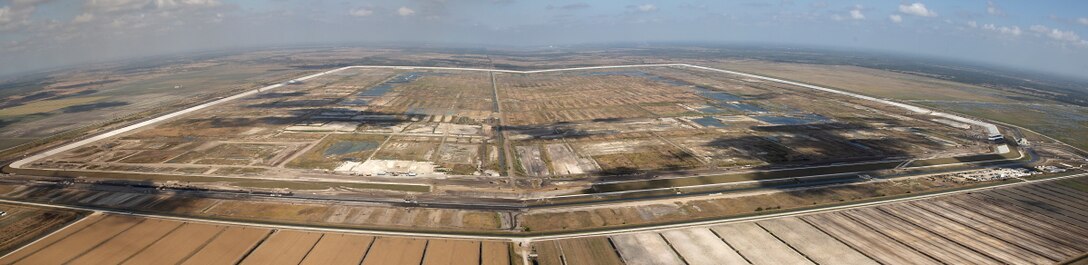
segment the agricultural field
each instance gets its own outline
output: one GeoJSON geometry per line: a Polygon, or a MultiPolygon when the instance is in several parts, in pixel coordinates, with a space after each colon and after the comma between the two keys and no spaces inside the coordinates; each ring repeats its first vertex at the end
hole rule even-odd
{"type": "Polygon", "coordinates": [[[191,108],[149,124],[91,138],[75,147],[42,154],[15,168],[23,180],[57,182],[58,188],[44,184],[22,185],[0,196],[56,203],[230,220],[355,228],[499,233],[556,233],[714,219],[854,203],[1011,182],[1017,180],[972,181],[942,173],[979,167],[974,164],[943,166],[963,162],[1013,163],[1034,159],[1015,144],[987,140],[989,135],[1011,129],[937,115],[873,99],[694,66],[663,65],[528,73],[423,68],[347,67],[291,80],[191,108]],[[543,207],[519,213],[518,208],[559,203],[578,207],[543,207]],[[185,198],[207,191],[208,197],[185,198]]]}
{"type": "Polygon", "coordinates": [[[972,125],[939,119],[878,103],[786,84],[693,68],[657,66],[602,70],[586,70],[523,74],[502,72],[414,69],[360,68],[341,70],[254,94],[35,161],[30,167],[71,171],[152,173],[159,175],[249,178],[268,180],[305,179],[331,182],[354,181],[389,181],[432,185],[436,181],[477,182],[476,188],[510,183],[500,177],[521,177],[543,181],[573,179],[593,182],[594,178],[745,171],[818,166],[830,164],[958,157],[995,152],[984,131],[972,125]]]}
{"type": "Polygon", "coordinates": [[[107,67],[45,77],[38,81],[12,84],[8,87],[4,86],[5,93],[0,95],[0,150],[64,132],[103,124],[115,119],[170,110],[169,106],[176,108],[225,94],[234,93],[261,83],[278,81],[286,75],[302,73],[300,71],[287,69],[281,66],[231,63],[195,63],[189,62],[169,66],[123,67],[107,67]]]}
{"type": "Polygon", "coordinates": [[[414,264],[491,265],[512,265],[513,256],[510,242],[470,240],[435,239],[332,233],[227,225],[102,214],[97,214],[86,218],[60,231],[0,259],[1,264],[261,264],[414,264]]]}
{"type": "MultiPolygon", "coordinates": [[[[858,203],[874,200],[909,196],[928,192],[945,191],[1001,182],[981,183],[946,177],[926,177],[875,182],[859,182],[846,185],[811,188],[785,189],[772,186],[766,187],[751,186],[741,187],[704,197],[702,196],[676,200],[635,202],[621,203],[599,207],[585,206],[572,209],[567,208],[541,209],[519,215],[521,225],[528,231],[547,232],[580,230],[586,227],[602,228],[674,222],[689,220],[710,220],[727,216],[745,216],[831,205],[858,203]]],[[[673,193],[670,189],[664,193],[649,194],[654,195],[673,193]]]]}
{"type": "Polygon", "coordinates": [[[60,71],[27,81],[0,83],[0,162],[33,156],[3,169],[0,199],[98,209],[96,213],[0,204],[0,264],[887,264],[1050,264],[1088,253],[1088,179],[1031,181],[1083,172],[1083,154],[1044,135],[1087,148],[1088,109],[1054,100],[1055,94],[954,81],[953,77],[890,69],[703,57],[699,50],[582,53],[544,52],[535,55],[448,53],[425,49],[322,48],[256,52],[186,59],[159,65],[110,64],[99,70],[60,71]],[[1038,165],[1058,166],[1068,172],[990,179],[967,178],[959,173],[994,174],[988,168],[1033,170],[1038,165]],[[832,88],[827,90],[699,66],[746,72],[832,88]],[[663,63],[658,66],[583,67],[573,70],[518,72],[552,68],[663,63]],[[918,199],[912,197],[1006,184],[1014,185],[918,199]],[[39,152],[74,142],[77,148],[39,152]],[[920,107],[966,116],[936,115],[920,107]],[[677,228],[686,222],[723,222],[677,228]],[[996,131],[1010,141],[986,139],[996,131]]]}
{"type": "Polygon", "coordinates": [[[1088,136],[1084,132],[1088,131],[1088,110],[1083,106],[1072,105],[1047,99],[1043,96],[1064,97],[1060,94],[1021,87],[1013,90],[994,85],[983,86],[967,84],[907,73],[900,73],[853,66],[780,63],[757,61],[731,61],[726,64],[718,64],[731,69],[806,82],[884,98],[896,99],[936,109],[946,110],[973,116],[1021,126],[1060,140],[1078,148],[1088,150],[1088,136]],[[871,84],[883,84],[877,86],[871,84]]]}
{"type": "Polygon", "coordinates": [[[457,239],[360,233],[347,233],[248,226],[107,214],[92,214],[14,252],[0,257],[0,264],[136,264],[159,263],[188,264],[604,264],[1051,264],[1075,258],[1088,250],[1088,179],[1074,178],[879,205],[755,220],[637,232],[620,232],[601,236],[548,238],[517,244],[504,240],[457,239]]]}
{"type": "Polygon", "coordinates": [[[333,204],[318,202],[297,202],[259,199],[251,197],[229,198],[210,198],[190,197],[171,192],[158,192],[151,189],[141,191],[121,192],[110,190],[65,189],[52,186],[26,186],[0,185],[0,198],[69,205],[73,205],[157,214],[179,215],[214,219],[301,225],[317,225],[361,229],[410,229],[420,231],[502,231],[510,229],[511,223],[503,221],[503,213],[481,210],[433,208],[414,208],[368,203],[352,203],[346,202],[333,204]]]}
{"type": "Polygon", "coordinates": [[[989,152],[985,144],[978,141],[978,135],[923,117],[915,117],[881,105],[780,84],[717,73],[665,67],[629,70],[496,75],[499,97],[502,101],[505,126],[522,173],[529,176],[554,176],[586,174],[617,175],[645,172],[669,172],[677,170],[771,168],[838,162],[876,160],[893,158],[955,156],[989,152]]]}
{"type": "Polygon", "coordinates": [[[538,264],[1000,264],[1052,264],[1072,259],[1088,251],[1088,191],[1088,180],[1080,178],[1039,184],[989,190],[908,202],[747,222],[595,237],[567,239],[533,242],[531,249],[538,264]]]}
{"type": "Polygon", "coordinates": [[[36,207],[14,204],[0,203],[0,211],[4,212],[3,216],[0,216],[0,255],[7,253],[37,238],[45,235],[79,219],[88,213],[80,211],[36,207]]]}
{"type": "Polygon", "coordinates": [[[1088,150],[1088,139],[1084,132],[1088,131],[1088,107],[1056,104],[991,103],[979,102],[919,102],[919,104],[930,106],[939,109],[945,109],[978,117],[985,117],[997,121],[1024,127],[1044,135],[1050,136],[1065,143],[1083,150],[1088,150]]]}

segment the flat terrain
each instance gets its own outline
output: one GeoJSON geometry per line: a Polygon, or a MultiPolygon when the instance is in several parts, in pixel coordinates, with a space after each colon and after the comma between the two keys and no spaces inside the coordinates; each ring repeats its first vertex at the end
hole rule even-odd
{"type": "Polygon", "coordinates": [[[190,104],[226,93],[233,93],[266,82],[276,82],[285,74],[302,72],[275,65],[224,63],[215,64],[183,62],[167,66],[150,66],[138,70],[129,68],[104,66],[96,69],[47,77],[37,82],[17,84],[5,88],[5,93],[0,93],[0,150],[69,131],[93,126],[134,115],[146,115],[150,112],[160,112],[190,104]],[[28,92],[16,94],[20,89],[28,92]]]}
{"type": "MultiPolygon", "coordinates": [[[[643,179],[658,174],[689,175],[693,172],[716,174],[863,162],[886,163],[885,170],[909,159],[954,158],[995,152],[986,132],[974,125],[942,119],[879,102],[763,79],[693,67],[669,66],[640,66],[609,69],[583,69],[553,72],[521,73],[442,69],[345,68],[305,78],[305,82],[276,86],[155,124],[81,146],[30,163],[35,175],[61,169],[66,176],[86,172],[98,177],[149,180],[225,177],[219,185],[247,189],[238,179],[288,181],[304,178],[309,181],[382,183],[392,181],[483,192],[513,184],[500,173],[532,179],[530,188],[574,178],[582,182],[561,184],[570,192],[580,192],[576,186],[605,177],[643,179]],[[447,187],[444,182],[456,182],[458,187],[447,187]],[[585,92],[601,96],[587,98],[585,92]]],[[[769,174],[759,177],[693,181],[698,184],[792,177],[769,174]]],[[[365,184],[340,188],[412,190],[365,184]]],[[[281,188],[316,190],[326,186],[285,185],[281,188]]],[[[629,189],[592,187],[598,192],[629,189]]]]}
{"type": "Polygon", "coordinates": [[[1084,134],[1088,129],[1088,108],[1044,99],[1043,96],[1058,97],[1068,97],[1061,93],[1040,91],[1025,87],[1010,88],[998,85],[983,86],[966,84],[947,80],[948,76],[926,76],[913,74],[909,72],[900,73],[853,66],[780,63],[757,61],[732,61],[719,66],[734,70],[798,80],[878,97],[897,99],[929,107],[1017,125],[1045,134],[1082,149],[1088,150],[1088,138],[1084,134]]]}
{"type": "MultiPolygon", "coordinates": [[[[459,204],[448,207],[423,207],[400,204],[400,200],[367,202],[368,198],[340,195],[302,195],[316,200],[219,192],[210,192],[203,196],[193,196],[194,192],[190,191],[116,185],[78,183],[73,185],[0,183],[0,198],[64,205],[85,206],[125,211],[284,224],[371,229],[408,229],[419,231],[506,233],[537,233],[583,231],[589,229],[607,229],[695,220],[706,220],[826,206],[866,202],[874,200],[902,197],[988,185],[1018,182],[1014,179],[978,182],[947,174],[933,176],[863,181],[854,176],[844,185],[789,188],[771,186],[743,185],[713,194],[660,199],[612,201],[555,207],[530,207],[523,210],[481,208],[471,204],[459,204]]],[[[557,204],[570,202],[556,199],[557,204]]],[[[430,197],[440,201],[446,197],[430,197]]]]}
{"type": "Polygon", "coordinates": [[[258,228],[98,214],[89,217],[55,234],[0,259],[0,264],[263,264],[401,264],[502,265],[511,264],[510,242],[466,240],[428,239],[298,231],[258,228]]]}
{"type": "Polygon", "coordinates": [[[958,77],[852,66],[735,61],[682,53],[638,56],[611,52],[563,56],[455,55],[437,52],[337,48],[322,50],[260,52],[147,66],[113,65],[98,70],[62,71],[31,81],[0,84],[0,148],[30,143],[0,152],[0,160],[9,160],[69,140],[260,87],[274,87],[37,160],[30,169],[2,177],[0,198],[194,218],[187,221],[99,213],[91,214],[0,203],[0,254],[41,239],[0,259],[0,264],[522,264],[634,264],[1048,264],[1088,253],[1088,182],[1083,177],[862,208],[632,233],[626,228],[759,215],[1025,181],[1017,178],[976,182],[956,173],[985,166],[1024,167],[1084,162],[1078,152],[1037,132],[1083,148],[1088,109],[1057,101],[1065,96],[1027,86],[957,83],[958,77]],[[350,68],[294,83],[286,80],[347,65],[425,65],[524,70],[592,65],[613,65],[681,62],[766,75],[1022,126],[1036,132],[1000,125],[1009,140],[1032,139],[1002,155],[979,124],[969,124],[805,86],[693,67],[665,66],[525,72],[497,70],[472,71],[431,68],[350,68]],[[433,233],[473,233],[505,236],[558,234],[514,242],[290,229],[201,222],[199,218],[258,223],[433,233]],[[930,166],[992,159],[1001,160],[975,165],[930,166]],[[592,230],[610,230],[616,233],[567,236],[592,230]]]}
{"type": "Polygon", "coordinates": [[[534,249],[541,264],[563,259],[569,264],[617,264],[614,258],[618,255],[624,264],[1000,264],[1051,264],[1076,257],[1088,250],[1088,178],[1067,180],[991,190],[888,205],[732,224],[687,228],[655,232],[535,242],[534,249]],[[581,246],[573,248],[556,248],[573,244],[581,246]],[[596,242],[588,247],[586,242],[596,242]]]}
{"type": "Polygon", "coordinates": [[[373,229],[399,227],[404,229],[453,231],[457,230],[480,231],[496,231],[510,228],[499,221],[500,213],[489,211],[434,208],[411,208],[369,203],[346,203],[332,204],[316,202],[294,202],[249,198],[195,198],[173,193],[123,192],[61,189],[45,186],[33,187],[0,185],[0,197],[58,204],[80,205],[164,214],[194,216],[223,219],[305,225],[317,225],[373,229]]]}
{"type": "Polygon", "coordinates": [[[1088,250],[1088,179],[1076,178],[867,207],[741,222],[655,231],[584,237],[561,237],[554,239],[531,239],[524,249],[505,241],[412,237],[263,228],[104,214],[95,214],[0,259],[0,264],[140,264],[155,263],[202,264],[521,264],[523,252],[534,264],[997,264],[1051,264],[1079,256],[1088,250]]]}
{"type": "Polygon", "coordinates": [[[34,207],[15,204],[0,203],[0,210],[6,213],[0,217],[0,253],[7,253],[22,245],[62,227],[81,218],[86,212],[34,207]]]}

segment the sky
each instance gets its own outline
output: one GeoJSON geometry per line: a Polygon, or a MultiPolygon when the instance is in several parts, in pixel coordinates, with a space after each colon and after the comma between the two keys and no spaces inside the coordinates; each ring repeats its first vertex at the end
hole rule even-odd
{"type": "Polygon", "coordinates": [[[830,0],[735,1],[623,0],[583,1],[540,0],[209,0],[0,0],[0,75],[18,73],[89,62],[218,49],[313,44],[394,42],[469,45],[483,47],[545,48],[569,45],[627,42],[704,42],[728,44],[766,44],[829,47],[922,55],[990,64],[1085,78],[1088,68],[1088,0],[1021,1],[1003,0],[834,1],[830,0]]]}

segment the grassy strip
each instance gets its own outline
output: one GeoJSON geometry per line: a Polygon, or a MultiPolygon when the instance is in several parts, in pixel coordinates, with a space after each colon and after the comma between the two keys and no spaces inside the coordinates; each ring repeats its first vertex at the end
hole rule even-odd
{"type": "Polygon", "coordinates": [[[190,99],[173,105],[157,107],[133,113],[120,117],[96,123],[44,137],[12,147],[6,149],[0,150],[0,158],[6,163],[19,158],[21,154],[33,152],[43,147],[48,147],[52,145],[62,144],[70,140],[75,140],[85,137],[89,137],[88,133],[94,132],[95,130],[104,129],[111,130],[115,128],[108,128],[115,126],[119,127],[124,126],[167,113],[173,110],[182,109],[198,105],[211,100],[238,93],[234,90],[228,91],[218,92],[199,99],[190,99]]]}
{"type": "MultiPolygon", "coordinates": [[[[832,166],[816,168],[795,169],[765,172],[757,172],[682,178],[616,183],[593,185],[591,193],[599,193],[636,190],[681,187],[700,185],[759,180],[769,180],[819,175],[838,174],[894,169],[901,162],[881,162],[868,164],[832,166]]],[[[1004,163],[1022,156],[1020,151],[1011,145],[1011,152],[1003,154],[986,154],[946,158],[939,158],[913,161],[907,168],[930,166],[959,163],[970,163],[984,161],[991,161],[1004,163]]],[[[1031,159],[1026,155],[1023,159],[1031,159]]]]}
{"type": "Polygon", "coordinates": [[[910,163],[907,167],[909,168],[916,167],[931,166],[956,163],[965,163],[995,160],[1011,160],[1020,157],[1020,151],[1013,146],[1010,146],[1010,152],[1002,154],[986,154],[966,156],[917,160],[910,163]]]}
{"type": "MultiPolygon", "coordinates": [[[[1067,172],[1055,173],[1047,173],[1022,177],[1022,179],[1029,180],[1040,180],[1061,177],[1083,173],[1079,171],[1065,171],[1067,172]]],[[[1066,181],[1071,181],[1069,180],[1064,180],[1059,182],[1060,183],[1066,181]]]]}
{"type": "Polygon", "coordinates": [[[390,184],[384,183],[363,183],[341,182],[307,182],[289,181],[255,180],[253,181],[246,181],[232,182],[233,185],[244,187],[261,188],[285,188],[299,190],[318,190],[336,187],[343,187],[357,189],[390,190],[394,191],[417,192],[431,192],[431,185],[390,184]]]}
{"type": "Polygon", "coordinates": [[[268,189],[283,188],[302,190],[319,190],[339,187],[410,192],[431,192],[431,186],[419,184],[371,183],[300,181],[284,181],[241,178],[197,176],[118,172],[84,171],[53,170],[37,169],[22,169],[5,167],[4,171],[9,173],[53,177],[83,177],[112,180],[129,181],[139,184],[150,184],[174,181],[196,183],[226,183],[245,188],[264,188],[268,189]]]}
{"type": "Polygon", "coordinates": [[[592,193],[598,193],[622,191],[678,187],[748,181],[777,179],[819,175],[835,174],[881,170],[894,168],[901,162],[885,162],[866,164],[821,167],[817,168],[793,169],[764,172],[756,172],[695,177],[667,179],[639,181],[593,185],[592,193]]]}
{"type": "Polygon", "coordinates": [[[796,212],[810,210],[815,210],[841,206],[882,201],[920,196],[978,188],[990,187],[1009,183],[1002,181],[995,181],[997,182],[983,183],[953,188],[921,192],[907,193],[867,198],[850,201],[816,205],[811,205],[793,208],[785,208],[741,214],[691,219],[679,221],[665,222],[655,222],[640,224],[623,225],[585,229],[566,230],[560,231],[528,232],[517,235],[532,236],[543,236],[560,235],[572,233],[595,232],[601,232],[619,229],[624,229],[683,224],[729,219],[756,217],[764,215],[796,212]]]}
{"type": "MultiPolygon", "coordinates": [[[[981,188],[1007,184],[1007,182],[1002,181],[963,186],[955,188],[912,193],[907,193],[877,197],[872,197],[844,202],[814,205],[792,208],[786,208],[741,214],[701,218],[678,221],[664,222],[656,222],[570,230],[535,232],[507,231],[473,231],[427,228],[404,228],[362,225],[344,225],[320,224],[264,219],[234,218],[221,216],[197,216],[174,213],[136,210],[135,212],[187,218],[198,218],[223,221],[239,221],[278,225],[295,225],[322,228],[351,229],[366,229],[376,231],[426,233],[438,233],[477,236],[513,236],[526,237],[560,235],[587,232],[604,232],[619,229],[623,229],[694,223],[708,221],[755,217],[763,215],[823,209],[833,207],[872,202],[876,202],[902,198],[915,197],[940,193],[952,192],[976,188],[981,188]]],[[[92,209],[112,209],[100,207],[85,206],[92,209]]],[[[122,209],[126,211],[131,211],[131,209],[122,209]]]]}
{"type": "MultiPolygon", "coordinates": [[[[637,190],[629,192],[617,194],[600,194],[593,196],[567,197],[565,198],[552,198],[542,202],[531,202],[526,205],[535,206],[572,205],[591,203],[604,199],[615,200],[634,200],[663,198],[677,195],[679,191],[686,196],[696,196],[702,194],[733,192],[771,188],[779,189],[802,185],[823,184],[830,182],[844,183],[849,182],[864,181],[854,175],[834,175],[811,178],[807,178],[803,180],[795,181],[788,179],[781,179],[758,183],[735,184],[724,187],[720,186],[700,187],[677,187],[673,189],[637,190]]],[[[582,193],[593,193],[587,190],[582,193]]]]}
{"type": "Polygon", "coordinates": [[[1088,192],[1088,184],[1071,179],[1067,179],[1069,180],[1063,180],[1056,182],[1059,184],[1067,187],[1085,192],[1088,192]]]}

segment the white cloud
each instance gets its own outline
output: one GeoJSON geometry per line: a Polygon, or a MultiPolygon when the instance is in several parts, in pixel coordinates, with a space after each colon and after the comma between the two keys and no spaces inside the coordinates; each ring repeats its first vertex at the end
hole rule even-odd
{"type": "Polygon", "coordinates": [[[153,9],[167,9],[190,8],[194,8],[215,7],[223,4],[218,0],[128,0],[88,0],[85,4],[86,9],[97,12],[118,12],[142,10],[153,9]]]}
{"type": "Polygon", "coordinates": [[[889,20],[895,23],[901,23],[903,19],[902,16],[894,14],[893,14],[889,16],[889,20]]]}
{"type": "Polygon", "coordinates": [[[96,11],[105,12],[109,12],[128,11],[141,9],[146,7],[150,2],[150,0],[90,0],[85,3],[85,7],[96,11]]]}
{"type": "Polygon", "coordinates": [[[999,7],[992,1],[987,1],[987,9],[986,9],[988,14],[997,16],[1001,16],[1005,15],[1004,11],[999,7]]]}
{"type": "Polygon", "coordinates": [[[642,4],[642,5],[635,6],[637,10],[643,12],[650,12],[658,10],[658,9],[655,5],[651,4],[642,4]]]}
{"type": "Polygon", "coordinates": [[[94,15],[91,13],[83,13],[79,15],[78,15],[74,18],[73,18],[72,22],[77,24],[82,23],[90,22],[94,19],[94,15]]]}
{"type": "Polygon", "coordinates": [[[1088,17],[1081,17],[1083,18],[1078,18],[1077,21],[1080,24],[1084,25],[1088,25],[1088,17]]]}
{"type": "Polygon", "coordinates": [[[924,4],[920,3],[914,3],[909,5],[901,4],[898,9],[901,13],[911,15],[926,17],[933,17],[937,16],[937,13],[933,11],[928,9],[924,4]]]}
{"type": "Polygon", "coordinates": [[[971,28],[978,28],[978,25],[976,21],[968,21],[966,24],[971,28]]]}
{"type": "Polygon", "coordinates": [[[212,7],[219,6],[221,3],[217,0],[155,0],[155,6],[158,8],[169,8],[192,7],[212,7]]]}
{"type": "Polygon", "coordinates": [[[24,27],[31,25],[31,17],[36,9],[34,2],[18,1],[11,1],[12,5],[0,7],[0,31],[4,31],[24,27]]]}
{"type": "Polygon", "coordinates": [[[4,25],[12,21],[13,20],[12,15],[11,9],[9,6],[5,6],[1,8],[0,9],[0,26],[4,25]]]}
{"type": "Polygon", "coordinates": [[[850,17],[855,20],[861,20],[865,19],[864,13],[863,15],[861,11],[861,6],[855,6],[855,8],[851,10],[850,11],[850,17]]]}
{"type": "Polygon", "coordinates": [[[996,26],[993,24],[984,24],[981,28],[985,30],[996,32],[1007,35],[1018,36],[1022,34],[1022,30],[1017,26],[1010,27],[1002,26],[996,26]]]}
{"type": "Polygon", "coordinates": [[[35,5],[46,2],[52,0],[12,0],[11,3],[16,6],[26,6],[35,5]]]}
{"type": "Polygon", "coordinates": [[[357,17],[363,17],[368,16],[373,14],[373,10],[372,9],[364,8],[356,8],[349,11],[349,15],[357,17]]]}
{"type": "Polygon", "coordinates": [[[1057,29],[1052,29],[1044,35],[1052,39],[1061,41],[1080,42],[1080,37],[1075,32],[1071,31],[1064,31],[1057,29]]]}
{"type": "Polygon", "coordinates": [[[572,4],[568,4],[560,6],[548,5],[546,8],[550,10],[554,9],[565,10],[574,10],[585,9],[590,7],[590,5],[586,3],[574,3],[572,4]]]}
{"type": "Polygon", "coordinates": [[[213,24],[222,22],[224,18],[222,11],[229,10],[230,6],[226,6],[221,0],[86,0],[83,4],[82,11],[69,18],[68,23],[57,21],[55,23],[69,26],[58,29],[65,38],[96,38],[92,32],[101,32],[96,28],[109,28],[110,34],[158,34],[205,24],[213,24]]]}
{"type": "Polygon", "coordinates": [[[407,7],[403,7],[403,6],[397,10],[397,14],[401,16],[410,16],[416,13],[414,10],[407,7]]]}
{"type": "Polygon", "coordinates": [[[1076,44],[1080,44],[1084,42],[1075,31],[1064,31],[1059,29],[1053,28],[1049,28],[1045,26],[1039,25],[1034,25],[1030,27],[1031,32],[1032,31],[1054,40],[1068,42],[1076,44]]]}

